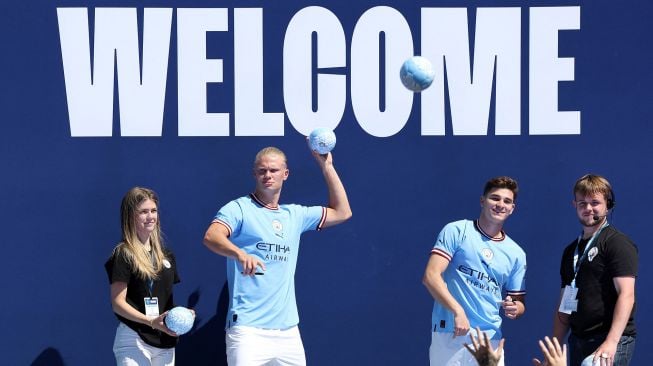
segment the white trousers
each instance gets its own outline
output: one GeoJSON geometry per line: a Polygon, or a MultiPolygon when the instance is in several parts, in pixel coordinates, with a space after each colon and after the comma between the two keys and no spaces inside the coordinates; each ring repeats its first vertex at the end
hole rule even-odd
{"type": "Polygon", "coordinates": [[[117,366],[174,366],[175,362],[175,348],[159,348],[146,344],[139,336],[136,332],[121,322],[117,328],[113,347],[113,351],[116,359],[117,366]]]}
{"type": "MultiPolygon", "coordinates": [[[[433,332],[431,345],[429,351],[430,366],[478,366],[478,363],[470,352],[465,348],[464,343],[473,344],[469,335],[465,336],[458,336],[454,338],[452,333],[433,332]]],[[[502,356],[497,366],[504,366],[505,352],[505,348],[502,356]]],[[[494,350],[498,346],[499,341],[490,340],[494,350]]]]}
{"type": "Polygon", "coordinates": [[[266,329],[244,326],[235,326],[228,329],[226,333],[226,349],[228,366],[244,366],[281,365],[306,366],[306,361],[303,345],[298,327],[296,326],[284,330],[272,329],[266,329]]]}

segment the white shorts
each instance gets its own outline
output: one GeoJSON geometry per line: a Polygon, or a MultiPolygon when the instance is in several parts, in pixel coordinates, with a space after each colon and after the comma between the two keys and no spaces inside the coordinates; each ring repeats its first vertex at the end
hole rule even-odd
{"type": "Polygon", "coordinates": [[[120,321],[117,328],[113,348],[117,366],[141,366],[145,365],[160,366],[175,366],[175,348],[158,348],[145,343],[136,332],[120,321]]]}
{"type": "MultiPolygon", "coordinates": [[[[470,352],[465,348],[464,343],[471,344],[471,340],[469,335],[463,336],[458,336],[454,338],[452,333],[433,332],[431,345],[429,351],[430,366],[478,366],[478,363],[470,352]]],[[[497,366],[504,366],[505,352],[505,348],[502,356],[497,366]]],[[[490,340],[494,349],[498,348],[499,341],[490,340]]]]}
{"type": "Polygon", "coordinates": [[[246,326],[233,326],[226,331],[226,349],[228,365],[233,366],[281,365],[305,366],[306,362],[304,350],[299,330],[297,326],[282,330],[276,329],[265,329],[246,326]]]}

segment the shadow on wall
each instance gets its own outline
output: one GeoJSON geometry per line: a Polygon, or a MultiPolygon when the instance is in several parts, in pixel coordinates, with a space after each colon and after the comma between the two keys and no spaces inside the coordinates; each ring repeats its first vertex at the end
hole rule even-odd
{"type": "MultiPolygon", "coordinates": [[[[180,365],[209,366],[227,366],[225,342],[224,339],[225,334],[224,326],[229,304],[228,289],[226,281],[221,291],[214,316],[207,321],[202,327],[197,329],[193,328],[190,332],[185,335],[181,336],[178,344],[176,348],[176,363],[180,365]]],[[[63,359],[57,349],[50,347],[41,352],[31,364],[31,366],[65,366],[63,359]]],[[[200,291],[196,290],[188,297],[187,308],[195,308],[200,299],[200,291]]],[[[200,323],[201,319],[197,318],[196,324],[200,323]]]]}
{"type": "MultiPolygon", "coordinates": [[[[218,366],[227,365],[224,327],[228,309],[229,301],[228,286],[226,281],[221,291],[214,316],[207,321],[202,327],[197,329],[193,328],[189,333],[182,335],[176,348],[176,363],[183,365],[188,365],[201,366],[205,365],[218,366]]],[[[199,301],[200,295],[200,291],[196,290],[188,297],[187,308],[194,308],[199,301]]],[[[198,318],[196,324],[200,323],[202,319],[198,318]]]]}
{"type": "Polygon", "coordinates": [[[54,348],[49,347],[40,354],[37,357],[31,364],[31,366],[63,366],[65,365],[61,356],[58,350],[54,348]]]}

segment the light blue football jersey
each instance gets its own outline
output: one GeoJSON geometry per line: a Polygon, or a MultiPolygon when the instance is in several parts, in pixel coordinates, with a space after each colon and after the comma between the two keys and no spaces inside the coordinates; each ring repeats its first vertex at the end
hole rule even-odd
{"type": "MultiPolygon", "coordinates": [[[[463,308],[472,328],[479,327],[492,339],[500,339],[502,336],[500,327],[502,322],[499,303],[505,295],[525,295],[526,256],[524,251],[504,233],[504,238],[499,241],[491,239],[483,234],[475,221],[462,220],[447,224],[439,234],[432,250],[432,255],[439,255],[449,260],[449,264],[443,275],[449,291],[456,300],[463,308]]],[[[432,331],[437,332],[453,333],[454,322],[453,313],[435,300],[432,315],[432,331]]]]}
{"type": "Polygon", "coordinates": [[[320,230],[326,218],[326,208],[318,206],[309,207],[291,204],[283,205],[272,208],[260,202],[253,193],[230,202],[220,209],[213,221],[224,225],[229,231],[229,239],[248,254],[259,258],[265,263],[266,271],[256,270],[264,274],[253,276],[242,276],[242,267],[238,261],[227,257],[227,275],[230,297],[229,311],[227,317],[226,326],[243,325],[269,329],[286,329],[298,324],[299,320],[295,296],[294,277],[298,255],[301,233],[310,230],[320,230]]]}

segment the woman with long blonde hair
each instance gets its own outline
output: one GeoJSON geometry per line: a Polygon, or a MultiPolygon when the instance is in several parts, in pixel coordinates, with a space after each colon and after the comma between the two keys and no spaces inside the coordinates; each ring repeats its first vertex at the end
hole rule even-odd
{"type": "Polygon", "coordinates": [[[111,285],[111,301],[113,310],[120,322],[116,332],[113,349],[117,365],[131,366],[156,365],[174,366],[175,358],[174,348],[178,339],[177,335],[167,328],[164,321],[167,311],[174,307],[172,286],[179,282],[174,254],[163,245],[158,209],[159,201],[155,192],[147,188],[135,187],[128,191],[121,201],[121,217],[122,240],[117,244],[105,266],[111,285]]]}

